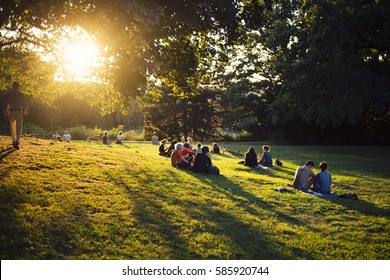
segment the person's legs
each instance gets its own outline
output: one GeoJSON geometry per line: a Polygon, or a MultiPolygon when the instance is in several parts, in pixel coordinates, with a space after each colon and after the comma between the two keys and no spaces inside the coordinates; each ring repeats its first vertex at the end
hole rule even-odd
{"type": "Polygon", "coordinates": [[[20,110],[19,112],[14,112],[18,114],[16,114],[16,140],[17,146],[19,145],[20,141],[23,131],[23,114],[20,110]]]}
{"type": "Polygon", "coordinates": [[[10,127],[11,133],[12,143],[15,147],[16,138],[17,136],[16,129],[16,116],[15,112],[11,111],[8,116],[9,120],[10,127]]]}

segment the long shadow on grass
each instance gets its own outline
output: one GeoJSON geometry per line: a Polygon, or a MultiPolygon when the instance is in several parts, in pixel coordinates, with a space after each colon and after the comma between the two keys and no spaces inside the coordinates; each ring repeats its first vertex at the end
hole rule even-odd
{"type": "Polygon", "coordinates": [[[22,205],[26,200],[26,196],[17,189],[12,187],[2,186],[0,189],[0,241],[0,255],[1,259],[18,259],[23,257],[29,242],[28,237],[28,230],[23,227],[17,214],[22,205]]]}
{"type": "Polygon", "coordinates": [[[361,213],[365,215],[368,215],[378,217],[386,217],[386,218],[390,217],[390,210],[376,207],[373,203],[367,201],[361,200],[354,200],[335,197],[336,198],[322,198],[325,199],[330,200],[334,203],[338,204],[349,210],[353,210],[361,213]]]}
{"type": "Polygon", "coordinates": [[[8,148],[2,148],[0,151],[0,164],[4,158],[5,158],[10,154],[16,151],[14,148],[10,147],[8,148]]]}
{"type": "MultiPolygon", "coordinates": [[[[226,229],[226,232],[235,243],[244,249],[244,254],[237,257],[256,259],[282,259],[289,258],[283,252],[282,248],[274,241],[266,237],[261,232],[257,231],[248,225],[239,221],[233,216],[221,211],[211,210],[207,212],[213,212],[216,217],[221,216],[225,217],[221,221],[220,226],[226,229]]],[[[254,204],[258,207],[266,211],[271,215],[276,215],[277,219],[286,223],[307,227],[305,223],[295,218],[289,216],[284,213],[279,211],[269,204],[251,193],[244,190],[242,188],[223,176],[217,176],[198,174],[193,174],[204,184],[211,185],[213,189],[227,197],[229,200],[239,204],[239,205],[245,212],[257,217],[262,216],[266,219],[269,217],[255,209],[252,205],[254,204]]],[[[299,252],[294,250],[293,254],[297,257],[312,258],[308,252],[299,252]]],[[[314,231],[316,230],[308,226],[308,229],[314,231]]]]}

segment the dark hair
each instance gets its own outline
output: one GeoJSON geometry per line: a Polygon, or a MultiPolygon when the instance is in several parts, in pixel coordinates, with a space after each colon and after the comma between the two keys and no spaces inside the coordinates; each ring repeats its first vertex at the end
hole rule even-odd
{"type": "Polygon", "coordinates": [[[208,153],[209,152],[209,148],[207,146],[203,146],[201,150],[202,150],[202,153],[208,153]]]}
{"type": "Polygon", "coordinates": [[[250,147],[247,152],[248,153],[256,153],[254,148],[252,147],[250,147]]]}
{"type": "Polygon", "coordinates": [[[322,171],[326,170],[328,167],[327,162],[323,161],[324,162],[321,162],[319,166],[322,171]]]}
{"type": "Polygon", "coordinates": [[[311,166],[314,167],[314,162],[312,160],[308,160],[305,165],[307,166],[311,166]]]}
{"type": "Polygon", "coordinates": [[[188,144],[187,142],[183,144],[183,147],[188,148],[190,147],[189,142],[188,144]]]}
{"type": "Polygon", "coordinates": [[[262,148],[267,151],[271,148],[267,145],[263,145],[262,148]]]}

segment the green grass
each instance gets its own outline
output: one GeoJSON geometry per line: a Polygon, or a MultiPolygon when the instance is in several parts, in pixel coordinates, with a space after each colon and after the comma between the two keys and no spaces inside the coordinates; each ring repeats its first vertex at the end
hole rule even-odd
{"type": "MultiPolygon", "coordinates": [[[[171,168],[169,159],[157,155],[157,147],[149,143],[137,142],[108,146],[81,142],[62,143],[30,138],[23,139],[20,151],[9,150],[10,137],[0,136],[0,224],[0,249],[1,259],[386,259],[390,259],[389,186],[390,147],[273,146],[271,150],[274,158],[278,157],[284,163],[283,167],[266,170],[256,170],[237,164],[241,159],[230,154],[212,155],[212,161],[221,169],[221,176],[204,175],[171,168]],[[360,196],[358,201],[336,198],[321,199],[293,190],[288,193],[276,192],[275,188],[291,184],[295,169],[308,159],[313,159],[316,164],[327,159],[334,182],[333,190],[339,193],[352,192],[360,196]]],[[[251,144],[259,151],[262,143],[232,144],[221,143],[223,147],[244,153],[251,144]]]]}

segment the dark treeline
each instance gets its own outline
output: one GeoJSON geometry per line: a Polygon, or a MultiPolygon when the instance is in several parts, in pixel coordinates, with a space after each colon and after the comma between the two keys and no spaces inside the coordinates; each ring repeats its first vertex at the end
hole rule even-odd
{"type": "Polygon", "coordinates": [[[25,93],[35,99],[35,105],[28,120],[48,129],[78,125],[107,128],[122,125],[130,130],[144,128],[146,138],[155,130],[163,137],[174,138],[190,135],[195,139],[228,139],[227,130],[241,133],[241,140],[270,140],[282,143],[364,144],[387,143],[390,138],[390,2],[382,0],[330,1],[283,0],[273,1],[254,0],[246,1],[205,0],[201,1],[178,0],[110,1],[95,0],[85,1],[15,1],[7,0],[0,3],[0,89],[3,93],[15,80],[19,80],[25,93]],[[95,37],[108,60],[107,65],[99,71],[100,83],[91,85],[58,82],[53,78],[61,62],[59,57],[51,62],[43,61],[38,53],[52,53],[57,34],[62,34],[65,27],[78,26],[95,37]],[[43,33],[30,32],[35,28],[43,33]]]}

